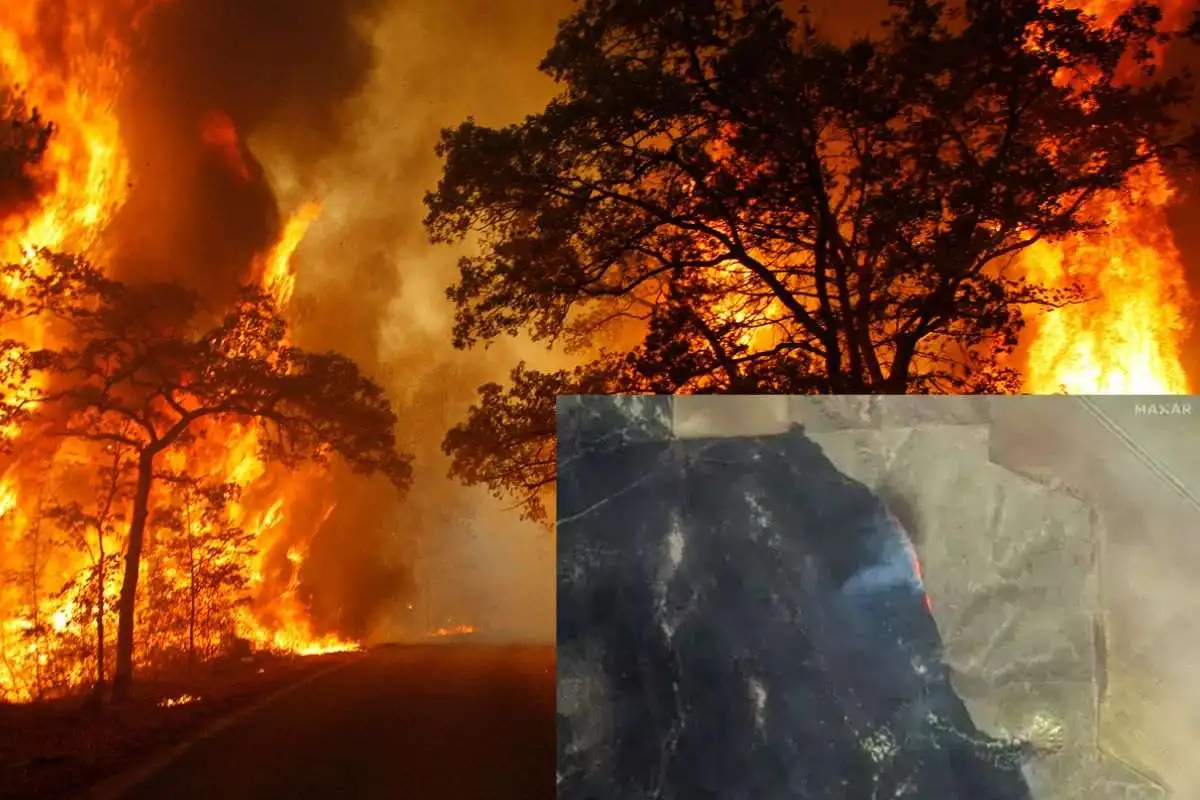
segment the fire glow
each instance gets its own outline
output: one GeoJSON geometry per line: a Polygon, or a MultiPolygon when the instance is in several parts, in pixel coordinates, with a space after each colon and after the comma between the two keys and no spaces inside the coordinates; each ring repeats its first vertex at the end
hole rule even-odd
{"type": "MultiPolygon", "coordinates": [[[[357,643],[315,634],[299,587],[308,541],[333,504],[316,521],[291,514],[298,499],[319,496],[327,478],[319,465],[289,473],[260,461],[256,429],[249,426],[212,424],[169,465],[173,471],[239,487],[239,496],[217,515],[203,513],[192,495],[162,487],[153,498],[155,505],[178,512],[182,529],[149,528],[139,605],[139,660],[148,648],[195,657],[216,654],[234,638],[246,639],[259,648],[308,654],[354,649],[357,643]],[[246,597],[220,597],[220,582],[197,589],[198,564],[214,576],[234,567],[247,575],[246,597]],[[246,544],[221,548],[209,544],[231,529],[243,532],[246,544]]],[[[94,0],[66,0],[54,15],[43,15],[37,2],[6,3],[0,11],[0,83],[20,87],[27,105],[56,127],[37,177],[42,190],[33,204],[0,221],[0,255],[8,264],[31,258],[41,249],[82,254],[106,269],[105,231],[128,197],[130,166],[115,105],[129,55],[127,36],[160,0],[113,0],[96,10],[94,0]],[[47,52],[39,23],[52,16],[63,51],[47,52]]],[[[82,588],[99,573],[105,590],[99,596],[116,597],[121,572],[100,562],[123,552],[121,528],[91,535],[88,541],[68,541],[42,513],[46,503],[62,490],[68,471],[103,462],[104,448],[90,444],[34,441],[21,430],[4,430],[16,453],[0,465],[0,656],[0,700],[26,700],[77,687],[95,679],[94,656],[80,657],[94,648],[95,604],[82,588]]],[[[301,207],[285,225],[275,246],[246,268],[284,309],[294,290],[293,255],[321,207],[313,204],[301,207]]],[[[217,109],[202,120],[196,132],[198,144],[217,150],[237,177],[249,181],[248,150],[230,117],[217,109]]],[[[65,334],[19,322],[8,325],[1,335],[39,346],[65,334]]],[[[104,624],[115,635],[115,602],[105,600],[114,617],[104,624]]],[[[24,287],[9,285],[4,291],[18,294],[24,287]]]]}
{"type": "Polygon", "coordinates": [[[470,635],[477,633],[477,628],[470,625],[456,625],[456,626],[437,628],[428,635],[434,637],[444,637],[470,635]]]}
{"type": "Polygon", "coordinates": [[[165,698],[157,704],[161,708],[169,708],[190,705],[199,701],[200,698],[186,693],[176,697],[170,698],[165,698]]]}
{"type": "MultiPolygon", "coordinates": [[[[1187,315],[1191,301],[1182,262],[1165,214],[1177,191],[1159,165],[1152,163],[1135,175],[1127,195],[1096,198],[1089,211],[1107,224],[1099,234],[1034,245],[1023,255],[1022,264],[1030,280],[1056,289],[1078,284],[1090,302],[1059,308],[1036,320],[1028,353],[1026,387],[1033,394],[1187,394],[1189,388],[1181,357],[1181,345],[1188,332],[1187,315]]],[[[1076,0],[1071,3],[1107,22],[1133,4],[1128,0],[1076,0]]],[[[1168,28],[1177,27],[1196,4],[1194,0],[1167,0],[1160,2],[1168,28]]]]}

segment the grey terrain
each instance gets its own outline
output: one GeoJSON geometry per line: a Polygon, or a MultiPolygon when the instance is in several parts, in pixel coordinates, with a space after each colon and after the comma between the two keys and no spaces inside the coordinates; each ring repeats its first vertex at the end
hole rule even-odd
{"type": "MultiPolygon", "coordinates": [[[[1200,417],[1192,416],[1189,398],[714,397],[570,399],[560,400],[560,424],[591,415],[591,440],[559,451],[565,475],[601,449],[657,448],[679,454],[692,442],[736,460],[723,440],[763,447],[797,435],[812,444],[847,481],[866,488],[907,533],[919,558],[919,578],[936,627],[936,651],[948,681],[947,707],[963,704],[970,719],[953,725],[985,751],[1017,746],[1023,788],[995,789],[995,797],[1029,796],[1038,800],[1185,797],[1199,784],[1188,757],[1200,739],[1200,695],[1192,675],[1200,653],[1188,588],[1200,561],[1200,505],[1193,494],[1200,468],[1200,417]]],[[[697,512],[715,496],[740,492],[715,482],[697,496],[676,498],[684,523],[651,524],[655,511],[646,505],[655,473],[606,488],[592,475],[589,494],[565,490],[578,507],[564,508],[560,474],[559,789],[604,784],[594,797],[635,796],[635,786],[671,798],[692,778],[668,776],[689,727],[677,723],[682,686],[707,661],[732,663],[758,727],[739,740],[735,713],[725,709],[728,737],[709,746],[748,750],[741,759],[712,754],[689,765],[724,762],[707,783],[731,797],[754,795],[727,775],[780,760],[786,705],[777,695],[797,690],[801,673],[777,674],[774,687],[760,673],[771,665],[771,642],[788,635],[735,608],[764,593],[774,598],[763,620],[794,604],[814,606],[813,597],[778,600],[795,583],[820,583],[824,572],[804,573],[814,558],[793,554],[791,544],[751,545],[735,556],[729,543],[753,538],[747,524],[722,511],[733,535],[697,512]],[[642,637],[627,686],[614,686],[612,638],[595,635],[599,625],[621,625],[645,609],[669,629],[666,635],[629,631],[642,637]],[[613,753],[611,737],[629,711],[622,694],[641,697],[642,731],[657,727],[663,735],[643,742],[644,758],[613,753]],[[741,573],[738,589],[719,606],[695,601],[714,586],[730,586],[730,573],[741,573]],[[686,564],[706,539],[721,540],[720,560],[686,564]],[[621,778],[638,764],[652,764],[657,753],[658,773],[621,778]],[[695,658],[698,635],[708,635],[709,660],[695,658]],[[607,591],[625,612],[588,600],[607,591]],[[652,666],[674,659],[673,673],[652,666]],[[646,601],[631,599],[643,583],[646,601]],[[718,606],[728,618],[712,624],[718,606]]],[[[755,789],[761,797],[870,797],[891,781],[888,797],[932,797],[893,767],[890,777],[867,762],[851,767],[876,773],[854,789],[825,782],[805,795],[791,773],[755,789]]],[[[888,741],[888,727],[856,725],[842,701],[835,726],[871,752],[924,736],[944,751],[946,739],[919,733],[888,741]]],[[[752,509],[761,527],[785,538],[807,536],[777,503],[752,509]]],[[[892,758],[931,787],[928,752],[892,758]]],[[[811,472],[775,465],[780,478],[819,498],[835,490],[802,488],[811,472]]],[[[891,579],[881,560],[842,587],[891,579]]],[[[807,637],[813,657],[837,650],[839,639],[807,637]]],[[[721,685],[724,667],[710,666],[709,685],[721,685]]],[[[741,488],[761,492],[766,477],[741,488]]]]}

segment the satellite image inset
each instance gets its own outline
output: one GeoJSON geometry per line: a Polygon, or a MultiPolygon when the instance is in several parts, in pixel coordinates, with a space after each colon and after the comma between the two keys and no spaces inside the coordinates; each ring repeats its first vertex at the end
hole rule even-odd
{"type": "Polygon", "coordinates": [[[563,397],[559,404],[558,552],[560,798],[934,798],[948,800],[1188,797],[1196,782],[1187,757],[1199,737],[1200,696],[1191,677],[1198,616],[1187,607],[1189,577],[1200,562],[1200,503],[1193,492],[1200,469],[1200,424],[1186,398],[1087,397],[563,397]]]}

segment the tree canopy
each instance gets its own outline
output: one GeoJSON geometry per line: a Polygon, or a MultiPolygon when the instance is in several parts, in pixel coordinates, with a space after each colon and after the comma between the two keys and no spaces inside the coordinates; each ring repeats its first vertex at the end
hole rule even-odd
{"type": "Polygon", "coordinates": [[[42,119],[36,110],[29,111],[22,95],[0,88],[0,221],[34,200],[40,185],[37,167],[41,162],[54,132],[54,127],[42,119]]]}
{"type": "Polygon", "coordinates": [[[262,440],[271,459],[288,461],[339,454],[358,469],[381,472],[402,487],[410,480],[409,458],[397,452],[394,435],[395,416],[383,389],[361,373],[353,361],[337,353],[313,353],[289,344],[287,324],[268,296],[250,288],[230,312],[205,320],[194,295],[175,284],[130,286],[108,278],[83,258],[47,252],[32,260],[0,267],[0,277],[21,291],[6,293],[0,321],[35,318],[62,334],[62,344],[39,348],[21,340],[5,341],[2,377],[6,396],[0,407],[0,426],[42,423],[46,434],[118,443],[140,453],[157,453],[196,435],[195,421],[222,416],[257,421],[267,435],[262,440]]]}
{"type": "Polygon", "coordinates": [[[128,285],[106,277],[85,258],[44,251],[20,263],[0,266],[0,278],[7,288],[0,302],[0,321],[12,328],[35,321],[46,341],[15,338],[0,343],[0,426],[10,447],[31,437],[71,438],[100,443],[128,453],[134,479],[119,611],[114,693],[127,695],[132,674],[133,614],[141,554],[153,486],[168,474],[157,459],[170,448],[188,445],[213,430],[205,423],[224,420],[258,425],[264,458],[287,463],[339,455],[358,471],[383,473],[398,487],[406,489],[411,477],[410,458],[396,449],[394,412],[383,390],[341,354],[309,352],[290,344],[287,325],[269,296],[248,288],[233,308],[222,313],[206,313],[193,294],[175,284],[128,285]]]}
{"type": "Polygon", "coordinates": [[[532,490],[554,474],[532,432],[553,430],[552,394],[574,391],[808,393],[987,392],[1017,390],[1020,382],[1008,362],[1029,311],[1084,300],[1078,289],[1052,290],[1028,281],[1014,265],[1016,255],[1036,242],[1102,227],[1087,211],[1096,195],[1123,190],[1137,171],[1153,165],[1171,169],[1195,165],[1198,136],[1176,119],[1192,95],[1186,76],[1164,76],[1155,71],[1154,50],[1167,37],[1156,5],[1138,2],[1109,24],[1046,0],[896,0],[879,30],[839,44],[776,0],[705,0],[687,5],[624,0],[585,0],[565,22],[541,67],[562,89],[543,111],[507,127],[491,128],[470,120],[442,134],[444,174],[428,197],[426,227],[435,242],[477,241],[448,294],[456,307],[455,345],[469,348],[518,334],[589,355],[582,369],[544,374],[519,366],[510,387],[486,385],[466,421],[445,440],[458,476],[525,499],[527,513],[539,514],[532,490]],[[529,461],[512,463],[514,439],[529,461]]]}

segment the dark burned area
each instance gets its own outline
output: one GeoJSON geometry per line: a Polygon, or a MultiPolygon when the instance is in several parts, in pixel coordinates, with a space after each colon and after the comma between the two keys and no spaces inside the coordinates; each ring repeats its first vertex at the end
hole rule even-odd
{"type": "Polygon", "coordinates": [[[86,698],[71,698],[32,704],[0,704],[0,799],[38,798],[42,800],[77,797],[107,781],[121,782],[125,775],[202,732],[210,725],[308,676],[353,657],[344,653],[302,658],[262,656],[207,665],[197,670],[195,677],[163,681],[148,679],[139,683],[136,695],[126,704],[99,708],[86,698]]]}
{"type": "Polygon", "coordinates": [[[905,797],[950,800],[1032,800],[1020,767],[1033,754],[1029,743],[979,731],[953,685],[908,536],[873,491],[838,471],[800,427],[769,437],[673,439],[659,421],[670,416],[670,398],[631,398],[628,413],[607,398],[565,398],[560,402],[559,575],[558,637],[562,691],[569,698],[559,717],[559,797],[565,800],[604,800],[640,796],[758,798],[805,797],[905,797]]]}

